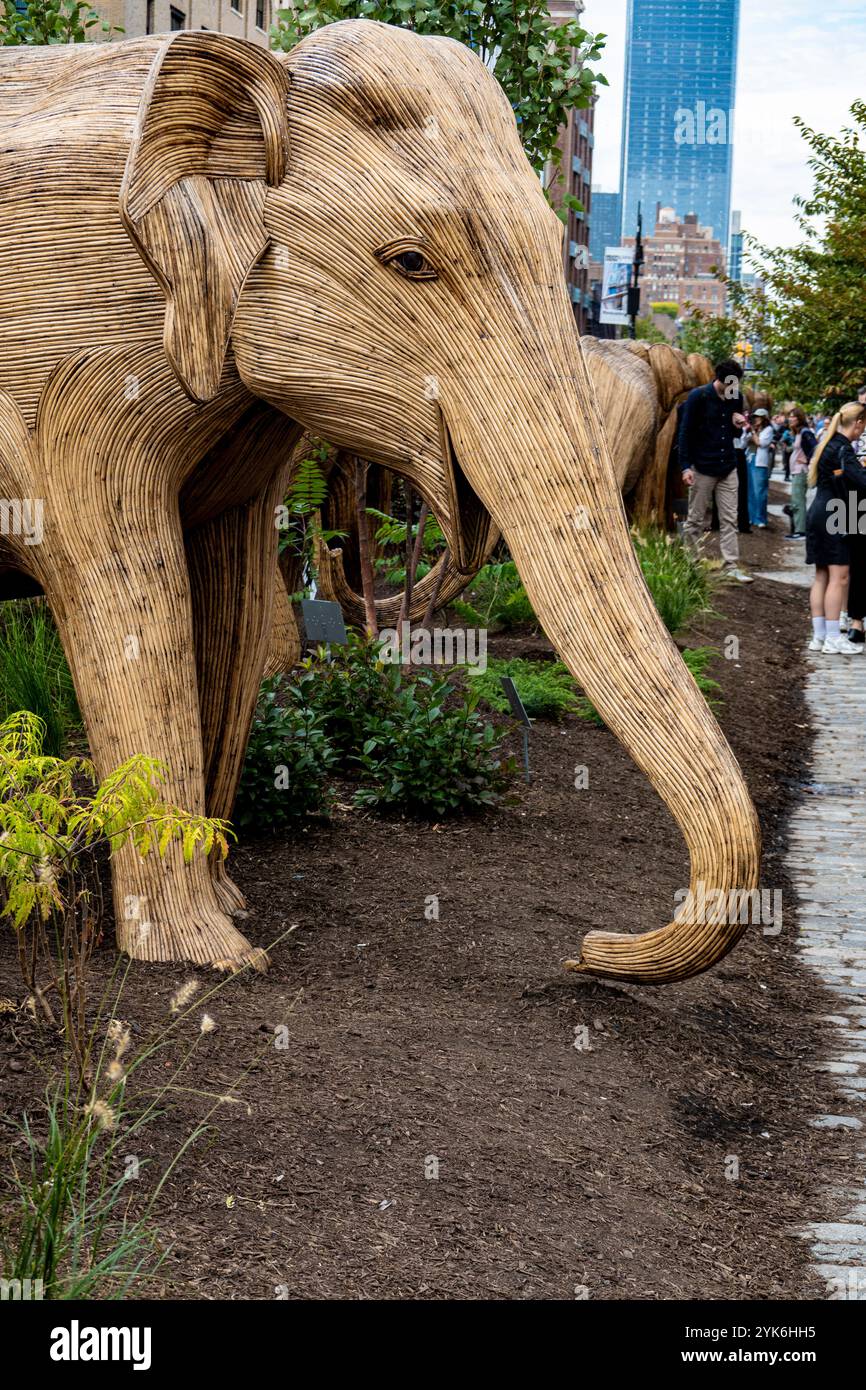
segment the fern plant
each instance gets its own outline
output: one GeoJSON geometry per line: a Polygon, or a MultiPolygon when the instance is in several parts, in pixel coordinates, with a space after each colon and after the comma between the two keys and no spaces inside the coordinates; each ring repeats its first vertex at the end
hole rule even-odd
{"type": "MultiPolygon", "coordinates": [[[[323,467],[332,451],[326,441],[317,439],[312,441],[309,452],[300,460],[293,474],[288,495],[279,511],[280,536],[278,546],[280,554],[287,550],[304,558],[303,570],[309,580],[315,574],[314,559],[316,543],[345,538],[345,532],[321,527],[320,511],[328,498],[328,479],[323,467]]],[[[302,597],[310,591],[305,587],[294,597],[302,597]]]]}
{"type": "Polygon", "coordinates": [[[560,720],[564,714],[575,711],[578,699],[572,677],[563,663],[556,661],[534,661],[515,658],[508,660],[490,660],[485,671],[479,674],[467,674],[472,688],[483,702],[497,713],[510,713],[510,706],[501,684],[501,677],[511,677],[529,718],[560,720]]]}
{"type": "MultiPolygon", "coordinates": [[[[367,514],[379,522],[375,535],[375,539],[379,547],[395,548],[402,559],[386,556],[376,560],[376,569],[383,573],[388,583],[397,586],[403,585],[406,577],[405,554],[407,539],[407,522],[375,508],[367,507],[367,514]]],[[[427,512],[422,538],[422,555],[415,573],[416,582],[429,572],[436,554],[446,545],[446,539],[434,515],[427,512]]],[[[417,539],[418,527],[417,523],[412,526],[412,537],[417,539]]]]}

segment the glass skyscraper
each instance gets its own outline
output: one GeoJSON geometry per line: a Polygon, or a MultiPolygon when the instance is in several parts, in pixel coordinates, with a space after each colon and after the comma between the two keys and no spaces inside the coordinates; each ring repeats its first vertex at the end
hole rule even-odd
{"type": "Polygon", "coordinates": [[[598,262],[604,262],[605,247],[615,247],[620,244],[621,224],[621,202],[619,192],[603,192],[592,189],[589,216],[589,246],[591,260],[598,262]]]}
{"type": "Polygon", "coordinates": [[[623,235],[634,235],[639,201],[642,205],[645,232],[652,232],[657,205],[673,208],[679,218],[694,212],[702,225],[708,226],[726,249],[729,243],[733,126],[740,0],[628,0],[621,178],[623,235]]]}

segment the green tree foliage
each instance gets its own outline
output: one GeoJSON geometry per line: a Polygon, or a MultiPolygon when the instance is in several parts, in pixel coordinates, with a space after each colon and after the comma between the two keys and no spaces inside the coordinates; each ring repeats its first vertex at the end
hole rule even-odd
{"type": "Polygon", "coordinates": [[[710,315],[698,307],[689,306],[690,312],[680,329],[679,346],[685,354],[698,353],[703,354],[715,363],[734,355],[734,350],[744,331],[739,320],[735,317],[710,315]]]}
{"type": "Polygon", "coordinates": [[[591,34],[574,19],[556,24],[543,0],[472,0],[468,3],[421,4],[413,0],[314,0],[303,6],[278,10],[277,22],[271,28],[271,47],[289,50],[306,35],[325,24],[352,18],[363,18],[408,28],[423,34],[439,34],[456,39],[474,50],[494,73],[512,104],[526,154],[539,173],[549,160],[557,164],[556,138],[571,109],[588,107],[596,84],[608,82],[590,66],[600,59],[606,36],[591,34]]]}
{"type": "MultiPolygon", "coordinates": [[[[795,122],[812,153],[808,163],[814,180],[810,195],[795,199],[803,240],[794,248],[770,248],[748,237],[749,257],[759,270],[766,298],[766,322],[764,330],[770,380],[776,396],[810,402],[850,399],[866,377],[866,178],[866,102],[858,101],[851,108],[853,123],[837,136],[818,133],[798,118],[795,122]]],[[[743,290],[743,300],[754,304],[761,294],[743,290]]]]}
{"type": "Polygon", "coordinates": [[[636,320],[635,331],[636,339],[658,344],[669,342],[666,335],[656,326],[651,317],[641,317],[636,320]]]}
{"type": "Polygon", "coordinates": [[[0,0],[0,45],[6,46],[26,44],[31,45],[63,44],[85,42],[89,30],[97,26],[106,34],[125,32],[102,20],[86,0],[0,0]]]}

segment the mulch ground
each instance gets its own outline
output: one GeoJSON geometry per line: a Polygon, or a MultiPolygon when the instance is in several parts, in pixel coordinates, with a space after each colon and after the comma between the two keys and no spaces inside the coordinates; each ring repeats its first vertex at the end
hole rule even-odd
{"type": "MultiPolygon", "coordinates": [[[[431,825],[339,809],[331,821],[284,840],[240,846],[230,868],[250,900],[247,934],[259,945],[298,925],[275,951],[269,975],[230,981],[206,1006],[218,1027],[200,1040],[161,1121],[139,1148],[159,1172],[212,1103],[194,1091],[232,1092],[166,1187],[159,1209],[160,1236],[172,1246],[153,1294],[193,1299],[386,1298],[796,1299],[822,1295],[791,1226],[834,1213],[827,1184],[844,1184],[853,1144],[850,1134],[810,1129],[809,1117],[833,1108],[832,1080],[814,1070],[828,1039],[818,1016],[835,1010],[794,956],[796,904],[784,871],[785,818],[805,766],[810,738],[802,693],[806,607],[802,591],[762,582],[721,590],[714,616],[688,634],[690,646],[739,638],[739,661],[716,659],[711,672],[723,688],[719,719],[742,765],[762,820],[766,850],[763,885],[783,890],[784,928],[775,938],[751,929],[732,955],[706,977],[663,989],[619,987],[560,972],[591,926],[642,932],[670,919],[674,890],[688,883],[686,850],[670,815],[610,733],[574,718],[532,730],[532,784],[517,783],[516,802],[481,819],[431,825]],[[575,766],[589,768],[589,788],[574,790],[575,766]],[[287,1022],[288,1047],[274,1047],[273,1029],[287,1022]],[[439,920],[424,916],[430,894],[439,897],[439,920]],[[585,1026],[592,1046],[574,1047],[585,1026]]],[[[0,1056],[7,1118],[38,1100],[57,1057],[57,1042],[20,1013],[0,1015],[0,1056]]],[[[189,970],[133,966],[120,1009],[139,1042],[166,1017],[169,998],[189,970]]],[[[21,997],[10,931],[0,933],[0,992],[21,997]]],[[[782,531],[745,539],[745,562],[772,566],[782,531]]],[[[494,654],[544,648],[544,639],[521,636],[493,641],[494,654]]],[[[168,1076],[185,1048],[179,1040],[149,1068],[168,1076]]],[[[94,963],[95,981],[103,984],[114,962],[110,941],[94,963]]]]}

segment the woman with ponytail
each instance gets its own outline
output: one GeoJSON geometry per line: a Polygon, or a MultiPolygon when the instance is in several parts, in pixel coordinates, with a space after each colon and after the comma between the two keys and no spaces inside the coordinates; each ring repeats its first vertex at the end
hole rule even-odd
{"type": "Polygon", "coordinates": [[[853,446],[866,431],[866,406],[854,401],[842,407],[828,424],[810,460],[807,484],[818,488],[808,513],[806,529],[806,561],[816,566],[816,575],[810,594],[813,634],[809,649],[827,654],[859,655],[864,649],[863,644],[852,641],[840,633],[840,614],[848,591],[851,550],[849,534],[858,537],[859,502],[866,497],[866,470],[859,461],[853,446]]]}

